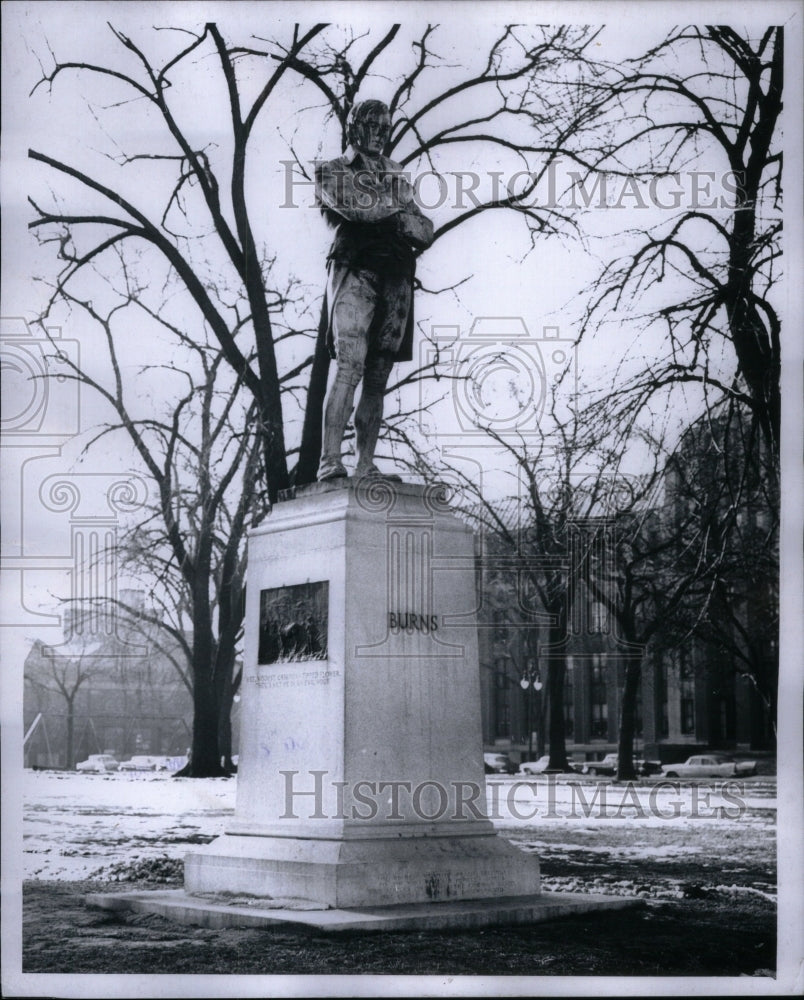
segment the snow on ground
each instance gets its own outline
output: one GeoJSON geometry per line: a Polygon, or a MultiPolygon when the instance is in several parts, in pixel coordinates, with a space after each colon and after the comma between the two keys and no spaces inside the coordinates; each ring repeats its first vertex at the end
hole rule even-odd
{"type": "Polygon", "coordinates": [[[575,823],[591,820],[604,822],[608,825],[667,826],[682,826],[703,821],[764,825],[775,822],[776,809],[775,780],[650,781],[618,784],[614,782],[547,777],[538,780],[517,778],[487,782],[489,815],[506,828],[520,829],[535,825],[575,823]]]}
{"type": "Polygon", "coordinates": [[[236,779],[184,779],[149,773],[82,774],[69,772],[26,771],[24,781],[23,830],[23,877],[65,880],[84,879],[109,865],[153,857],[182,857],[195,844],[203,844],[222,833],[227,819],[234,814],[236,779]]]}
{"type": "MultiPolygon", "coordinates": [[[[775,782],[717,783],[634,784],[629,786],[539,778],[488,781],[488,811],[498,829],[514,834],[523,847],[541,854],[578,851],[606,855],[616,847],[617,857],[632,859],[691,857],[746,830],[746,826],[772,836],[775,820],[775,782]]],[[[26,770],[24,775],[23,850],[22,875],[26,878],[78,880],[103,873],[109,866],[160,857],[181,858],[189,851],[223,833],[235,809],[236,779],[178,779],[162,773],[115,773],[106,775],[26,770]]]]}

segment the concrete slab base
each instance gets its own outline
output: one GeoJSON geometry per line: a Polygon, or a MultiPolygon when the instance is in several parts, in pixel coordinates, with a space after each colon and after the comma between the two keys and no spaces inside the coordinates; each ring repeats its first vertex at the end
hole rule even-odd
{"type": "Polygon", "coordinates": [[[220,893],[192,896],[182,890],[87,894],[85,900],[89,906],[120,912],[154,913],[182,924],[218,929],[227,928],[266,928],[292,924],[316,932],[373,931],[397,931],[463,929],[508,924],[529,924],[600,911],[614,911],[644,906],[644,901],[638,898],[600,895],[544,892],[537,895],[500,897],[496,898],[339,909],[310,908],[319,905],[302,899],[271,900],[220,893]]]}

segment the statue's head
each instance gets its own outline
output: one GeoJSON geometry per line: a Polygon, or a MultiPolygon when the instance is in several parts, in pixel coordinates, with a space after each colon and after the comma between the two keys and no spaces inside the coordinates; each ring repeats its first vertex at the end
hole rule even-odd
{"type": "Polygon", "coordinates": [[[347,119],[347,137],[350,144],[360,151],[372,155],[381,153],[389,138],[391,126],[390,110],[383,102],[375,100],[367,100],[353,105],[347,119]]]}

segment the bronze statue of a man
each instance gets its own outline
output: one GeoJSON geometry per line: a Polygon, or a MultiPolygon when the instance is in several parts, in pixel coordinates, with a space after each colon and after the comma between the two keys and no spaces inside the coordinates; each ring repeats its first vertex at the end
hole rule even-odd
{"type": "Polygon", "coordinates": [[[355,415],[356,476],[380,476],[373,460],[383,413],[384,394],[394,362],[412,358],[413,316],[413,282],[416,252],[431,245],[434,227],[414,202],[414,193],[399,164],[381,154],[390,136],[391,121],[388,107],[379,101],[367,101],[354,105],[346,125],[349,146],[343,156],[316,166],[316,198],[328,223],[337,230],[327,260],[328,347],[337,364],[324,404],[323,445],[317,480],[323,481],[347,476],[341,457],[342,439],[352,410],[356,388],[362,379],[361,395],[355,415]]]}

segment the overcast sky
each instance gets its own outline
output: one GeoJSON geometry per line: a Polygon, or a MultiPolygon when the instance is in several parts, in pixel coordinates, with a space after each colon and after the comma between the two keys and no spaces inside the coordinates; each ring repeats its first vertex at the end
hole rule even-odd
{"type": "MultiPolygon", "coordinates": [[[[387,99],[413,61],[410,45],[428,21],[440,24],[432,46],[443,58],[442,68],[423,77],[415,105],[450,79],[482,64],[485,44],[507,22],[606,24],[594,49],[602,57],[615,61],[639,54],[682,18],[700,13],[696,3],[651,3],[649,18],[644,4],[458,4],[90,3],[4,3],[3,8],[3,136],[2,159],[3,243],[2,315],[33,320],[42,309],[47,289],[31,279],[54,274],[53,252],[36,244],[26,227],[33,214],[25,199],[31,194],[47,203],[54,174],[27,159],[28,146],[97,173],[106,157],[134,151],[171,152],[158,121],[112,81],[88,91],[70,73],[28,95],[54,58],[115,64],[121,50],[106,21],[130,36],[158,62],[174,51],[181,36],[154,27],[200,29],[206,20],[216,20],[226,38],[260,45],[260,38],[287,37],[295,20],[331,20],[335,37],[370,32],[355,44],[355,52],[367,52],[391,23],[402,20],[401,33],[359,95],[387,99]]],[[[626,246],[625,230],[646,223],[646,213],[627,198],[619,211],[594,208],[580,217],[585,240],[549,238],[531,243],[521,220],[506,212],[487,213],[442,239],[421,261],[418,274],[427,288],[443,287],[467,278],[457,294],[417,295],[416,307],[420,344],[426,332],[469,338],[477,318],[487,317],[505,332],[517,318],[531,340],[545,335],[574,339],[583,297],[602,262],[626,246]]],[[[254,226],[279,258],[275,278],[297,277],[315,320],[324,282],[324,262],[331,237],[312,202],[309,188],[294,188],[295,209],[283,209],[286,170],[281,161],[291,158],[291,144],[303,163],[340,153],[337,125],[325,115],[319,92],[289,76],[260,117],[249,153],[249,195],[254,226]]],[[[213,58],[195,66],[192,87],[182,88],[178,79],[170,95],[179,119],[196,122],[194,137],[211,148],[227,148],[226,109],[213,58]]],[[[576,360],[580,379],[588,385],[610,384],[614,367],[627,351],[640,358],[661,347],[662,332],[614,324],[583,344],[576,360]]],[[[169,373],[134,382],[139,365],[163,356],[170,365],[171,353],[145,324],[128,335],[122,352],[142,407],[158,406],[175,390],[169,373]]],[[[479,400],[453,396],[437,407],[428,428],[450,444],[462,437],[466,407],[476,405],[504,415],[509,371],[488,378],[479,400]]],[[[453,170],[474,170],[481,176],[480,195],[489,190],[491,169],[513,172],[518,161],[488,163],[469,148],[441,153],[435,167],[449,180],[449,201],[431,212],[438,224],[447,219],[455,193],[453,170]]],[[[87,472],[121,472],[134,466],[125,448],[102,445],[76,465],[85,436],[64,444],[54,466],[87,472]]],[[[793,5],[710,4],[706,19],[722,15],[737,26],[757,29],[792,15],[793,5]]],[[[164,189],[148,181],[152,164],[132,165],[123,174],[130,199],[158,216],[165,203],[164,189]]],[[[80,342],[85,364],[103,364],[88,326],[57,312],[63,337],[80,342]]],[[[81,425],[88,432],[103,415],[95,398],[83,391],[81,425]]],[[[696,416],[698,401],[678,395],[674,415],[679,425],[696,416]]],[[[256,63],[242,88],[251,95],[264,79],[264,68],[256,63]]],[[[74,206],[89,205],[85,193],[57,181],[74,206]]],[[[554,345],[541,349],[543,372],[549,382],[554,345]]],[[[688,166],[718,171],[725,165],[715,157],[688,166]]],[[[440,192],[433,183],[422,185],[422,198],[431,199],[440,192]]],[[[788,119],[790,152],[798,138],[788,119]]],[[[121,66],[131,70],[134,61],[124,54],[121,66]]]]}

